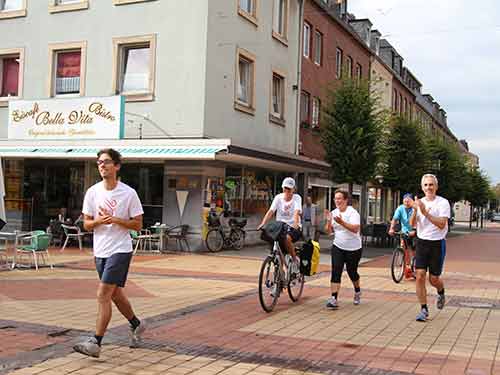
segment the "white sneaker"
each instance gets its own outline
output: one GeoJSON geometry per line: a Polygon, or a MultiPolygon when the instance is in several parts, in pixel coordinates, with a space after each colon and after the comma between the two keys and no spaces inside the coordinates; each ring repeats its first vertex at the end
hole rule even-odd
{"type": "Polygon", "coordinates": [[[361,301],[361,291],[359,292],[355,292],[354,295],[353,304],[355,305],[359,305],[361,301]]]}
{"type": "Polygon", "coordinates": [[[100,354],[101,348],[98,344],[96,338],[92,336],[93,337],[89,337],[85,340],[73,346],[73,348],[76,352],[89,356],[97,358],[99,358],[100,354]]]}
{"type": "Polygon", "coordinates": [[[338,303],[337,299],[333,296],[331,296],[327,301],[326,307],[332,309],[338,309],[338,303]]]}
{"type": "Polygon", "coordinates": [[[130,348],[137,348],[140,344],[142,341],[142,335],[146,330],[147,327],[144,321],[145,320],[141,321],[140,325],[134,329],[130,326],[130,348]]]}

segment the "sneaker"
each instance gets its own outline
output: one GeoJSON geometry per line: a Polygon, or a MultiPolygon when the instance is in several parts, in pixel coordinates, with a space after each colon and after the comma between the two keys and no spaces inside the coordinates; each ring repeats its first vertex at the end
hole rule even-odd
{"type": "Polygon", "coordinates": [[[429,314],[427,310],[423,309],[421,309],[421,311],[417,314],[416,319],[416,321],[423,322],[425,322],[428,318],[429,314]]]}
{"type": "Polygon", "coordinates": [[[438,294],[436,304],[437,309],[439,309],[440,310],[444,308],[445,302],[445,296],[443,293],[442,295],[438,294]]]}
{"type": "Polygon", "coordinates": [[[355,292],[354,295],[353,304],[355,305],[359,305],[361,301],[361,291],[359,292],[355,292]]]}
{"type": "Polygon", "coordinates": [[[142,336],[141,336],[146,330],[146,325],[144,321],[141,321],[140,325],[134,329],[130,326],[130,343],[129,347],[132,348],[137,348],[142,341],[142,336]]]}
{"type": "Polygon", "coordinates": [[[336,298],[332,296],[327,301],[326,307],[332,309],[338,309],[338,302],[336,298]]]}
{"type": "Polygon", "coordinates": [[[97,339],[94,337],[90,337],[85,340],[73,346],[73,348],[76,352],[89,356],[97,358],[99,358],[100,354],[101,348],[98,344],[97,339]]]}

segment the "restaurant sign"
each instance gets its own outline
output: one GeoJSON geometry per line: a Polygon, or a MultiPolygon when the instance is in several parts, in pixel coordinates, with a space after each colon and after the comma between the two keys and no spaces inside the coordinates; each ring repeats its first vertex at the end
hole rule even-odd
{"type": "Polygon", "coordinates": [[[122,139],[124,134],[124,96],[112,96],[110,97],[89,97],[65,99],[30,100],[13,100],[9,102],[8,138],[21,140],[48,139],[62,139],[66,140],[75,139],[122,139]]]}

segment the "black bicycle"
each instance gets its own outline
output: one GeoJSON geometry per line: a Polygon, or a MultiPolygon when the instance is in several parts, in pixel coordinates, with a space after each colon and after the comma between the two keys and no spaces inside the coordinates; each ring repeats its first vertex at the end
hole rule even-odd
{"type": "MultiPolygon", "coordinates": [[[[261,267],[259,275],[259,300],[262,307],[266,312],[270,313],[274,308],[284,288],[287,289],[289,297],[293,302],[297,302],[300,298],[303,291],[305,278],[300,269],[292,270],[292,257],[288,254],[284,257],[285,261],[286,271],[284,271],[282,265],[283,253],[280,247],[278,240],[275,240],[271,246],[270,253],[264,260],[261,267]]],[[[296,247],[297,256],[300,256],[300,249],[296,247]]]]}
{"type": "Polygon", "coordinates": [[[396,232],[395,235],[399,235],[399,239],[398,243],[393,251],[391,262],[391,275],[394,282],[397,283],[401,282],[401,281],[405,275],[409,278],[414,277],[415,273],[415,257],[411,255],[408,243],[410,239],[408,235],[404,233],[400,232],[396,232]]]}
{"type": "Polygon", "coordinates": [[[247,225],[247,218],[230,217],[228,221],[228,227],[222,224],[219,215],[230,216],[230,213],[226,211],[218,215],[214,213],[208,215],[208,222],[209,230],[205,239],[205,243],[208,250],[212,252],[218,252],[224,249],[232,248],[239,251],[244,245],[246,234],[243,228],[247,225]]]}

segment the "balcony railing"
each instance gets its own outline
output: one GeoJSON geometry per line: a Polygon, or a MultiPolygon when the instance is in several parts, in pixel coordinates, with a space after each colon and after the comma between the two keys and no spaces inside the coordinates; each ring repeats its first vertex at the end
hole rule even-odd
{"type": "Polygon", "coordinates": [[[80,91],[80,77],[65,77],[61,78],[56,78],[56,94],[60,95],[61,94],[78,94],[80,91]]]}

